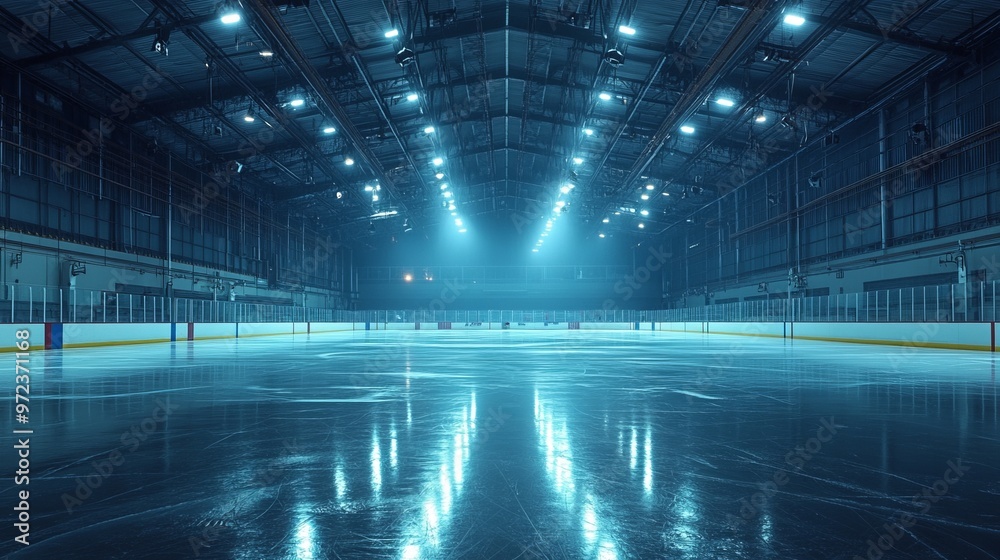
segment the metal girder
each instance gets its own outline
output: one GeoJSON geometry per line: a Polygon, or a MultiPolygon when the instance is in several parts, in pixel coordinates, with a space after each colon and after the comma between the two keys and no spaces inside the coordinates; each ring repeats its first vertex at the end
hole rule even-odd
{"type": "Polygon", "coordinates": [[[758,0],[747,11],[708,63],[691,83],[665,119],[652,139],[643,150],[635,164],[620,185],[626,187],[634,183],[650,164],[669,139],[673,137],[678,126],[685,120],[695,113],[704,100],[706,95],[722,77],[743,60],[742,54],[758,42],[760,38],[772,28],[779,15],[782,2],[775,0],[758,0]]]}
{"type": "Polygon", "coordinates": [[[941,40],[937,41],[926,39],[895,25],[891,26],[882,26],[863,22],[852,19],[847,19],[838,21],[833,17],[817,15],[810,15],[809,19],[820,25],[825,26],[832,24],[841,29],[852,31],[873,38],[930,51],[948,54],[965,54],[966,50],[959,46],[941,40]]]}
{"type": "MultiPolygon", "coordinates": [[[[121,34],[116,34],[106,38],[93,40],[73,47],[64,47],[52,52],[15,60],[17,64],[24,68],[52,63],[102,49],[124,45],[133,40],[155,36],[159,30],[155,27],[150,27],[146,24],[129,33],[121,34]]],[[[198,26],[218,18],[215,14],[206,14],[206,15],[183,19],[174,22],[170,25],[174,30],[198,26]]],[[[79,8],[82,3],[72,2],[67,4],[74,8],[79,8]]],[[[103,26],[94,23],[98,28],[103,26]]]]}

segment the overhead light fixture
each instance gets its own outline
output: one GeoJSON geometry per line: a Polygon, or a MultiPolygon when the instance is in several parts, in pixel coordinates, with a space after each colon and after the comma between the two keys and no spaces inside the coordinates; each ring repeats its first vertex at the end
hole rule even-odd
{"type": "Polygon", "coordinates": [[[384,36],[387,38],[394,38],[398,36],[400,32],[396,29],[392,29],[390,30],[385,32],[384,36]]]}
{"type": "Polygon", "coordinates": [[[456,218],[455,221],[455,225],[458,226],[462,226],[463,224],[462,220],[460,218],[456,218]]]}
{"type": "Polygon", "coordinates": [[[606,224],[610,222],[610,219],[606,217],[601,222],[606,224]]]}
{"type": "Polygon", "coordinates": [[[253,107],[249,107],[243,118],[244,121],[250,123],[254,122],[256,119],[255,114],[252,108],[253,107]]]}
{"type": "Polygon", "coordinates": [[[612,99],[612,95],[606,92],[599,93],[599,97],[601,100],[608,101],[612,99]]]}
{"type": "Polygon", "coordinates": [[[755,122],[759,123],[763,123],[767,121],[767,117],[765,113],[763,112],[759,112],[754,118],[755,122]]]}
{"type": "Polygon", "coordinates": [[[440,189],[443,190],[443,191],[448,189],[448,185],[447,183],[443,183],[440,185],[440,189]]]}
{"type": "Polygon", "coordinates": [[[583,158],[578,157],[574,157],[573,160],[574,164],[576,164],[578,165],[583,163],[583,158]]]}
{"type": "Polygon", "coordinates": [[[374,191],[374,187],[370,185],[365,185],[364,190],[367,192],[372,192],[374,191]]]}
{"type": "Polygon", "coordinates": [[[435,166],[439,166],[443,164],[443,159],[440,157],[435,157],[432,161],[433,165],[435,166]]]}
{"type": "Polygon", "coordinates": [[[452,203],[448,205],[448,210],[454,213],[455,209],[456,211],[456,206],[452,203]]]}
{"type": "Polygon", "coordinates": [[[418,94],[414,93],[411,93],[407,95],[406,99],[411,102],[417,101],[419,98],[418,94]]]}
{"type": "Polygon", "coordinates": [[[560,192],[563,194],[569,194],[571,190],[571,188],[567,185],[565,185],[561,187],[560,192]]]}
{"type": "Polygon", "coordinates": [[[624,64],[625,60],[625,56],[620,50],[616,49],[609,49],[604,55],[604,59],[607,63],[616,68],[624,64]]]}
{"type": "Polygon", "coordinates": [[[415,52],[408,48],[404,47],[396,53],[395,58],[395,62],[402,67],[404,67],[414,62],[416,58],[415,52]]]}
{"type": "Polygon", "coordinates": [[[644,209],[640,211],[640,214],[643,216],[648,216],[649,214],[648,210],[647,210],[644,209]]]}
{"type": "Polygon", "coordinates": [[[736,104],[733,100],[726,98],[718,98],[716,101],[717,104],[721,106],[728,107],[732,107],[736,104]]]}
{"type": "Polygon", "coordinates": [[[336,132],[336,128],[332,126],[328,126],[323,129],[324,134],[332,134],[336,132]]]}
{"type": "Polygon", "coordinates": [[[664,196],[670,196],[670,193],[665,191],[662,193],[660,193],[664,196]]]}
{"type": "Polygon", "coordinates": [[[635,35],[636,31],[634,28],[628,26],[623,24],[619,28],[619,32],[630,36],[635,35]]]}
{"type": "Polygon", "coordinates": [[[599,233],[599,238],[603,238],[602,239],[606,237],[607,236],[603,233],[599,233]]]}
{"type": "Polygon", "coordinates": [[[440,180],[444,178],[444,173],[439,172],[435,174],[436,179],[440,180]]]}
{"type": "Polygon", "coordinates": [[[638,227],[640,229],[644,229],[645,227],[644,223],[639,222],[638,227]]]}
{"type": "Polygon", "coordinates": [[[379,196],[378,194],[373,194],[372,197],[372,201],[374,202],[378,202],[380,197],[379,196]]]}
{"type": "Polygon", "coordinates": [[[274,56],[274,52],[272,50],[268,49],[264,49],[259,52],[260,56],[264,58],[269,58],[274,56]]]}
{"type": "Polygon", "coordinates": [[[644,201],[649,199],[649,195],[644,193],[640,196],[641,200],[645,200],[644,201]]]}
{"type": "Polygon", "coordinates": [[[345,165],[350,166],[354,165],[355,161],[349,154],[347,157],[346,155],[344,161],[345,165]]]}
{"type": "Polygon", "coordinates": [[[230,25],[240,22],[242,18],[240,13],[232,3],[228,1],[221,3],[218,11],[220,18],[220,20],[223,24],[230,25]]]}
{"type": "Polygon", "coordinates": [[[463,234],[467,232],[467,229],[463,227],[464,228],[459,229],[458,232],[463,234]]]}
{"type": "Polygon", "coordinates": [[[295,98],[289,102],[289,105],[293,107],[299,107],[303,106],[305,102],[304,99],[300,98],[295,98]]]}
{"type": "Polygon", "coordinates": [[[585,128],[584,131],[585,135],[590,136],[591,136],[594,134],[594,130],[590,128],[585,128]]]}
{"type": "Polygon", "coordinates": [[[781,63],[790,62],[792,57],[790,53],[773,48],[768,47],[763,50],[764,56],[762,61],[769,62],[774,62],[781,63]]]}
{"type": "Polygon", "coordinates": [[[797,14],[787,14],[784,19],[784,23],[794,26],[802,26],[805,22],[805,18],[797,14]]]}
{"type": "Polygon", "coordinates": [[[685,125],[680,127],[681,132],[685,133],[686,134],[692,134],[695,132],[695,128],[691,126],[687,125],[685,125]]]}
{"type": "Polygon", "coordinates": [[[451,192],[449,191],[445,191],[442,195],[446,198],[450,198],[453,196],[451,192]]]}
{"type": "Polygon", "coordinates": [[[152,46],[150,50],[164,56],[168,56],[168,46],[171,29],[169,26],[162,26],[157,22],[156,29],[156,35],[152,46]]]}
{"type": "Polygon", "coordinates": [[[425,127],[423,132],[428,135],[434,133],[435,129],[433,126],[428,126],[426,127],[425,127]]]}
{"type": "Polygon", "coordinates": [[[655,189],[655,186],[652,184],[648,184],[645,186],[646,190],[650,190],[650,191],[655,189]]]}

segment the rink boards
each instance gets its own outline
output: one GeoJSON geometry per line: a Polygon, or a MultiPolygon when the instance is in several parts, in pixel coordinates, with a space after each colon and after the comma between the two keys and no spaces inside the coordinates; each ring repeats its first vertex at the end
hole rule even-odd
{"type": "Polygon", "coordinates": [[[633,323],[461,323],[314,323],[139,323],[117,324],[94,323],[78,324],[45,323],[0,326],[0,351],[22,351],[14,345],[27,334],[30,348],[35,350],[218,339],[233,339],[265,336],[300,335],[353,331],[442,330],[486,330],[502,332],[508,330],[585,330],[618,331],[633,330],[710,335],[714,334],[853,343],[986,351],[996,351],[996,323],[862,323],[784,322],[760,323],[719,322],[633,323]],[[20,330],[22,337],[16,338],[20,330]]]}

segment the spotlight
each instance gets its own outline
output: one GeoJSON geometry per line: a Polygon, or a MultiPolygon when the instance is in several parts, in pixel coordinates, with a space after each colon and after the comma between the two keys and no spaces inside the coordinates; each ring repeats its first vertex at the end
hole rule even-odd
{"type": "Polygon", "coordinates": [[[298,98],[297,98],[290,101],[289,105],[293,107],[299,107],[303,106],[305,102],[304,99],[298,98]]]}
{"type": "Polygon", "coordinates": [[[345,165],[350,166],[354,165],[355,161],[349,154],[347,157],[346,155],[344,161],[345,165]]]}
{"type": "Polygon", "coordinates": [[[385,32],[384,36],[387,38],[394,38],[398,36],[400,32],[396,29],[392,29],[386,32],[385,32]]]}
{"type": "Polygon", "coordinates": [[[767,118],[765,113],[764,112],[760,112],[756,114],[754,118],[755,122],[759,123],[763,123],[767,121],[767,118]]]}
{"type": "Polygon", "coordinates": [[[618,67],[624,64],[625,60],[624,54],[620,50],[614,49],[609,49],[604,55],[604,60],[613,67],[618,67]]]}
{"type": "Polygon", "coordinates": [[[163,27],[157,23],[156,30],[156,35],[152,46],[151,51],[155,52],[164,56],[168,56],[168,46],[171,29],[170,27],[163,27]]]}
{"type": "Polygon", "coordinates": [[[578,157],[574,157],[573,160],[574,164],[575,164],[579,165],[583,163],[584,160],[582,158],[578,157]]]}
{"type": "Polygon", "coordinates": [[[227,1],[221,4],[218,11],[220,17],[220,21],[224,24],[229,25],[235,24],[241,21],[241,15],[231,2],[227,1]]]}
{"type": "Polygon", "coordinates": [[[720,98],[716,100],[716,103],[721,106],[728,107],[732,107],[736,104],[733,100],[726,98],[720,98]]]}
{"type": "Polygon", "coordinates": [[[612,99],[612,97],[609,93],[605,92],[603,92],[598,95],[601,100],[608,101],[612,99]]]}
{"type": "Polygon", "coordinates": [[[439,172],[435,174],[436,179],[440,180],[444,178],[444,173],[439,172]]]}
{"type": "Polygon", "coordinates": [[[268,49],[264,49],[259,52],[260,56],[264,58],[270,58],[274,56],[274,52],[272,50],[268,49]]]}
{"type": "Polygon", "coordinates": [[[800,26],[804,24],[805,20],[802,16],[795,14],[787,14],[784,19],[784,23],[794,26],[800,26]]]}
{"type": "Polygon", "coordinates": [[[433,165],[435,166],[439,166],[443,164],[443,159],[440,157],[435,157],[432,161],[433,165]]]}
{"type": "Polygon", "coordinates": [[[636,31],[635,29],[629,26],[622,24],[619,28],[619,32],[630,36],[635,35],[636,31]]]}
{"type": "Polygon", "coordinates": [[[244,121],[250,123],[254,122],[256,119],[255,114],[252,108],[253,107],[249,107],[243,118],[244,121]]]}
{"type": "Polygon", "coordinates": [[[425,128],[423,132],[428,135],[434,133],[435,129],[433,126],[429,126],[425,128]]]}
{"type": "Polygon", "coordinates": [[[336,132],[336,128],[332,126],[328,126],[323,129],[324,134],[332,134],[336,132]]]}
{"type": "Polygon", "coordinates": [[[417,93],[411,93],[407,95],[406,99],[411,102],[417,101],[419,97],[417,93]]]}
{"type": "Polygon", "coordinates": [[[686,134],[692,134],[695,132],[695,128],[691,126],[687,125],[685,125],[680,127],[681,132],[685,133],[686,134]]]}
{"type": "Polygon", "coordinates": [[[589,128],[585,128],[584,131],[585,135],[590,136],[591,136],[594,134],[594,130],[589,128]]]}
{"type": "Polygon", "coordinates": [[[400,66],[404,67],[414,62],[416,57],[415,53],[410,49],[404,47],[396,53],[395,58],[395,62],[400,66]]]}

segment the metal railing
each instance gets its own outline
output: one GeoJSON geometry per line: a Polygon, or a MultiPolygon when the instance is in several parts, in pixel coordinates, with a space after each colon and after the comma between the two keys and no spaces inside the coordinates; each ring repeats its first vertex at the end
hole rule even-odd
{"type": "Polygon", "coordinates": [[[785,294],[770,294],[768,298],[691,308],[651,310],[372,310],[359,311],[193,299],[14,284],[4,285],[0,300],[0,323],[31,323],[52,322],[77,323],[221,322],[308,322],[405,323],[426,322],[477,323],[658,322],[710,321],[715,322],[757,322],[780,321],[807,322],[968,322],[997,321],[997,282],[972,282],[959,284],[883,290],[860,293],[788,298],[785,294]]]}

